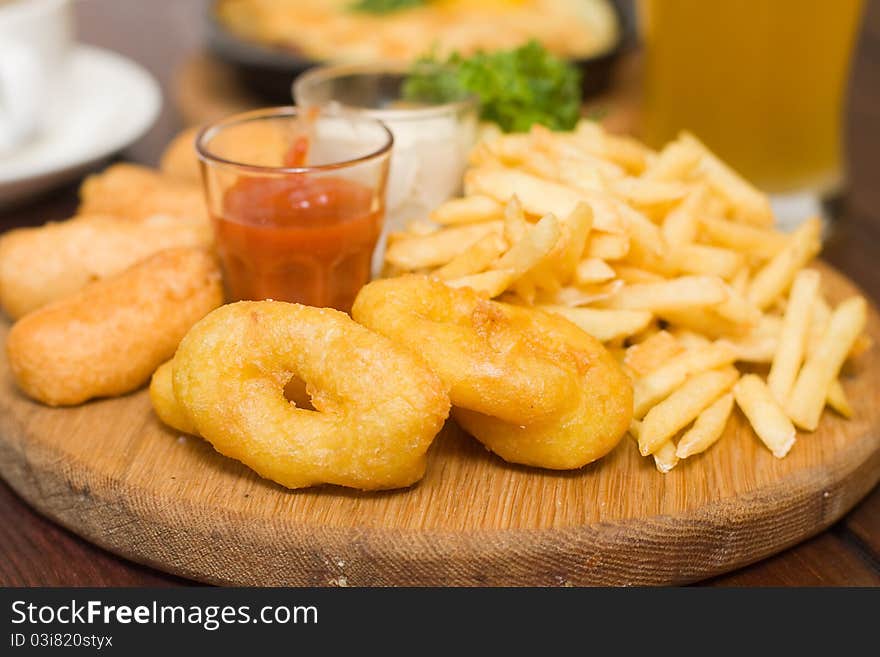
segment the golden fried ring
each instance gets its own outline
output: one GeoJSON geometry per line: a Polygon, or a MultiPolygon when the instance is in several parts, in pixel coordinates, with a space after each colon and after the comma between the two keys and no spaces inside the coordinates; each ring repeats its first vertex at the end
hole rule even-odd
{"type": "Polygon", "coordinates": [[[197,430],[185,407],[178,402],[173,389],[173,359],[162,364],[154,373],[151,379],[149,390],[150,399],[154,410],[161,421],[167,425],[185,434],[197,435],[197,430]]]}
{"type": "Polygon", "coordinates": [[[194,326],[181,343],[172,363],[174,395],[199,434],[208,440],[219,452],[244,463],[263,476],[291,489],[327,483],[364,489],[386,489],[411,485],[423,477],[427,450],[448,415],[450,403],[440,380],[412,353],[357,324],[342,312],[281,302],[239,302],[219,308],[194,326]],[[300,408],[285,397],[284,388],[292,377],[305,382],[314,410],[300,408]]]}
{"type": "MultiPolygon", "coordinates": [[[[373,282],[362,290],[351,311],[358,321],[400,343],[418,350],[452,390],[453,415],[461,426],[506,461],[554,469],[578,468],[607,454],[625,433],[632,416],[632,389],[629,380],[609,352],[595,339],[563,318],[531,309],[485,300],[466,288],[454,290],[437,281],[416,276],[373,282]],[[490,370],[505,359],[515,357],[525,376],[531,371],[532,380],[521,383],[523,395],[519,402],[524,407],[541,400],[548,383],[540,378],[546,372],[555,370],[552,381],[564,375],[570,383],[562,388],[570,394],[551,415],[529,421],[509,422],[492,408],[496,398],[490,388],[469,389],[469,381],[459,373],[475,369],[471,361],[478,351],[490,370]],[[435,312],[430,321],[423,316],[426,298],[445,310],[435,312]],[[462,335],[469,329],[471,334],[460,342],[448,337],[462,335]]],[[[517,401],[507,391],[501,399],[504,406],[517,401]]],[[[505,381],[505,371],[497,372],[498,380],[505,381]]],[[[521,375],[514,369],[512,377],[521,375]]]]}
{"type": "MultiPolygon", "coordinates": [[[[177,400],[173,386],[173,369],[174,363],[173,359],[162,364],[153,374],[149,388],[149,394],[153,408],[160,420],[168,426],[186,434],[198,435],[198,431],[185,407],[177,400]]],[[[292,378],[284,388],[284,394],[286,398],[299,408],[314,410],[312,403],[304,382],[297,378],[292,378]]]]}
{"type": "Polygon", "coordinates": [[[25,316],[14,325],[7,336],[6,349],[11,370],[17,384],[28,396],[50,405],[75,405],[92,398],[120,395],[141,387],[160,364],[172,356],[179,342],[194,323],[223,302],[220,272],[212,256],[202,249],[184,248],[163,251],[112,277],[91,283],[72,295],[49,304],[25,316]]]}
{"type": "Polygon", "coordinates": [[[523,424],[548,418],[564,407],[576,392],[576,380],[556,364],[557,355],[540,344],[540,336],[533,332],[523,332],[511,326],[500,304],[483,300],[470,290],[455,290],[437,281],[414,275],[371,282],[361,290],[352,309],[352,317],[360,323],[410,347],[419,353],[450,389],[453,405],[472,409],[514,423],[523,424]]]}

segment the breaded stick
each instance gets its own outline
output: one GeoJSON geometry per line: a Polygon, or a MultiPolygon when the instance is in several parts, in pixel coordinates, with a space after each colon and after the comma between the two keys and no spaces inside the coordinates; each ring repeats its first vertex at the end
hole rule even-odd
{"type": "Polygon", "coordinates": [[[8,335],[6,349],[14,379],[25,394],[48,405],[74,405],[96,397],[117,396],[136,389],[146,382],[157,367],[173,355],[180,341],[192,325],[223,302],[220,273],[212,256],[202,249],[187,248],[162,251],[112,278],[92,283],[72,296],[58,301],[28,315],[13,326],[8,335]]]}
{"type": "Polygon", "coordinates": [[[197,184],[165,175],[146,167],[130,164],[116,164],[99,173],[87,177],[80,189],[80,205],[77,213],[81,215],[92,214],[110,215],[130,219],[141,219],[158,214],[168,215],[180,219],[204,222],[208,220],[207,209],[201,188],[197,184]]]}
{"type": "Polygon", "coordinates": [[[41,227],[16,229],[0,236],[0,306],[11,318],[18,318],[50,302],[72,294],[88,283],[118,273],[148,256],[167,248],[208,245],[212,239],[208,223],[184,221],[167,216],[158,215],[145,219],[132,221],[108,216],[85,216],[58,223],[51,223],[41,227]]]}
{"type": "Polygon", "coordinates": [[[165,175],[179,180],[197,184],[201,184],[201,178],[199,162],[195,149],[195,139],[201,127],[200,126],[185,129],[176,136],[164,150],[160,160],[160,171],[165,175]]]}

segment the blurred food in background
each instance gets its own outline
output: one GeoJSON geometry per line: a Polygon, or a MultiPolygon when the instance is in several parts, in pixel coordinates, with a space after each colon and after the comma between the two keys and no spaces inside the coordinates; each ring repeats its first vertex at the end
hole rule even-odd
{"type": "Polygon", "coordinates": [[[218,0],[208,5],[207,28],[210,52],[232,68],[244,87],[260,96],[265,102],[278,103],[288,102],[291,81],[299,74],[316,64],[373,63],[407,67],[429,54],[443,61],[456,53],[462,57],[513,49],[535,40],[557,56],[576,63],[583,73],[581,86],[586,97],[606,90],[612,79],[613,67],[625,45],[629,22],[616,3],[606,0],[218,0]]]}
{"type": "Polygon", "coordinates": [[[617,15],[608,0],[218,0],[215,6],[216,15],[224,26],[245,39],[291,50],[315,61],[354,62],[366,61],[411,62],[433,47],[439,55],[448,55],[455,51],[468,55],[480,50],[508,49],[534,38],[556,54],[573,59],[585,58],[613,49],[619,37],[617,15]]]}

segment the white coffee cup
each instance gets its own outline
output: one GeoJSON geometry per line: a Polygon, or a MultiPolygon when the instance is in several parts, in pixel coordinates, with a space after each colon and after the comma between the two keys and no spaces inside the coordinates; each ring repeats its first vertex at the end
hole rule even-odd
{"type": "Polygon", "coordinates": [[[54,103],[60,102],[67,73],[67,61],[72,42],[72,17],[69,0],[0,0],[0,156],[13,150],[37,135],[54,103]]]}

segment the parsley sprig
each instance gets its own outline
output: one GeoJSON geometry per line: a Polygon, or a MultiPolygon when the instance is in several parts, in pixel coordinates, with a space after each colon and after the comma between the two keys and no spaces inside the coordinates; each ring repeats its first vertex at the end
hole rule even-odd
{"type": "Polygon", "coordinates": [[[349,7],[353,11],[366,13],[381,14],[390,13],[405,9],[413,8],[427,4],[427,0],[357,0],[349,7]]]}
{"type": "Polygon", "coordinates": [[[454,52],[444,63],[432,54],[420,59],[413,67],[403,86],[403,95],[406,100],[416,102],[439,103],[451,102],[475,95],[479,97],[482,119],[495,122],[506,132],[526,132],[535,122],[556,130],[571,130],[579,120],[582,97],[580,70],[549,52],[538,42],[532,41],[516,49],[489,53],[479,52],[468,58],[454,52]]]}

